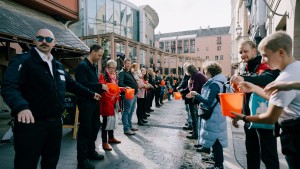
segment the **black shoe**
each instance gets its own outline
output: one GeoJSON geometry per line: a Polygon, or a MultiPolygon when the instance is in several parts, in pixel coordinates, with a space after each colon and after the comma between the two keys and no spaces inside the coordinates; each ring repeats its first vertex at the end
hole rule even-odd
{"type": "Polygon", "coordinates": [[[143,120],[142,118],[141,122],[144,123],[148,123],[148,121],[147,120],[143,120]]]}
{"type": "Polygon", "coordinates": [[[161,105],[156,105],[157,108],[161,107],[161,105]]]}
{"type": "Polygon", "coordinates": [[[192,130],[192,127],[190,126],[185,126],[184,125],[183,130],[192,130]]]}
{"type": "Polygon", "coordinates": [[[103,160],[104,159],[104,155],[102,155],[98,153],[95,151],[93,153],[88,155],[88,158],[91,160],[103,160]]]}
{"type": "Polygon", "coordinates": [[[147,117],[150,117],[150,114],[145,113],[146,118],[147,117]]]}
{"type": "Polygon", "coordinates": [[[140,120],[137,124],[140,126],[144,126],[144,122],[143,124],[140,120]]]}
{"type": "Polygon", "coordinates": [[[193,134],[193,131],[190,131],[189,134],[193,134]]]}
{"type": "Polygon", "coordinates": [[[204,157],[203,156],[202,161],[211,163],[215,161],[216,160],[212,157],[204,157]]]}
{"type": "Polygon", "coordinates": [[[150,108],[149,111],[149,112],[153,112],[154,110],[150,108]]]}
{"type": "Polygon", "coordinates": [[[210,148],[207,148],[203,147],[195,150],[198,152],[201,152],[209,154],[210,152],[210,148]]]}
{"type": "Polygon", "coordinates": [[[147,117],[145,116],[141,119],[146,120],[147,120],[147,117]]]}
{"type": "MultiPolygon", "coordinates": [[[[200,144],[195,144],[194,147],[197,148],[201,148],[203,146],[200,144]]],[[[202,157],[202,159],[203,159],[203,158],[202,157]]]]}
{"type": "Polygon", "coordinates": [[[186,138],[191,139],[198,139],[198,136],[196,135],[188,135],[190,136],[186,136],[186,138]]]}
{"type": "Polygon", "coordinates": [[[78,168],[81,169],[95,169],[95,167],[91,164],[90,163],[88,160],[84,160],[82,161],[78,161],[78,168]]]}

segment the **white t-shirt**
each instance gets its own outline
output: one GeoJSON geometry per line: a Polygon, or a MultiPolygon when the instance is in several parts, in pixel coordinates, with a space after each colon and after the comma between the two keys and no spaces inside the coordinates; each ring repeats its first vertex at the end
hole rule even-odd
{"type": "MultiPolygon", "coordinates": [[[[271,96],[269,103],[279,107],[284,107],[284,110],[279,118],[279,122],[297,117],[300,117],[300,90],[292,90],[288,91],[280,91],[276,93],[277,94],[271,96]]],[[[296,61],[286,66],[286,67],[280,74],[275,81],[300,81],[300,61],[296,61]]]]}

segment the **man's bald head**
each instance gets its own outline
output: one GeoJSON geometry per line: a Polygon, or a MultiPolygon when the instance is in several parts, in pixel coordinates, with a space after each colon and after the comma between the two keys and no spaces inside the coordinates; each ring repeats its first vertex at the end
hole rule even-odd
{"type": "Polygon", "coordinates": [[[55,45],[56,41],[55,40],[54,34],[48,29],[39,29],[36,34],[35,41],[34,41],[37,48],[39,50],[46,55],[48,55],[49,56],[51,51],[55,45]]]}

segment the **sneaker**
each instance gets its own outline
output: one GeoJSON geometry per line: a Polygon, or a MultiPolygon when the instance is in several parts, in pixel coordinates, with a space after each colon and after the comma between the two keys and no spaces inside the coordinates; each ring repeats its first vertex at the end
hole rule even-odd
{"type": "Polygon", "coordinates": [[[126,131],[128,132],[124,132],[124,134],[129,135],[135,135],[135,132],[131,130],[126,131]]]}
{"type": "Polygon", "coordinates": [[[82,160],[84,161],[79,161],[78,164],[78,168],[81,169],[95,169],[95,167],[88,161],[90,160],[82,160]]]}
{"type": "Polygon", "coordinates": [[[88,158],[91,160],[103,160],[104,159],[104,155],[102,155],[98,153],[95,151],[93,153],[88,155],[88,158]]]}
{"type": "Polygon", "coordinates": [[[109,138],[108,141],[108,143],[113,143],[117,144],[121,143],[121,141],[114,138],[109,138]]]}
{"type": "Polygon", "coordinates": [[[133,127],[129,130],[134,131],[138,131],[138,129],[137,128],[133,128],[133,127]]]}

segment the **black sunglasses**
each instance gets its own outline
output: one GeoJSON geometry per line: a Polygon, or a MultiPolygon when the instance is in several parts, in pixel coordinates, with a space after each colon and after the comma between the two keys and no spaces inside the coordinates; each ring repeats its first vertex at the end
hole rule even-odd
{"type": "Polygon", "coordinates": [[[50,37],[37,36],[36,38],[38,42],[43,42],[44,40],[45,39],[47,43],[51,43],[54,39],[50,37]]]}

